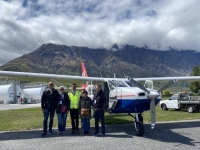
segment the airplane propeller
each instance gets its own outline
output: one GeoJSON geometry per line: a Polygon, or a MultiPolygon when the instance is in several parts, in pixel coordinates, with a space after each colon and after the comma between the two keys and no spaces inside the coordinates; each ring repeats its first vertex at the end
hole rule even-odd
{"type": "Polygon", "coordinates": [[[150,111],[151,125],[151,129],[154,129],[155,125],[156,118],[155,114],[156,116],[155,111],[155,99],[161,94],[159,93],[166,89],[173,84],[176,83],[177,80],[171,80],[160,88],[159,90],[155,91],[150,91],[138,82],[135,80],[129,77],[127,77],[129,81],[137,87],[146,92],[147,94],[147,98],[151,100],[150,107],[150,111]]]}

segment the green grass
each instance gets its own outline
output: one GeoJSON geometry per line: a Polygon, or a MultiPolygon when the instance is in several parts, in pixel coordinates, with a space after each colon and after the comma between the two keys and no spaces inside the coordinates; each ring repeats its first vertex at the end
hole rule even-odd
{"type": "MultiPolygon", "coordinates": [[[[24,130],[37,129],[42,128],[43,118],[43,114],[41,110],[41,108],[31,108],[27,109],[9,110],[0,111],[0,131],[5,131],[24,130]]],[[[156,122],[168,121],[189,120],[196,119],[200,119],[200,112],[192,113],[188,113],[186,110],[178,111],[171,109],[167,111],[162,111],[159,105],[157,105],[156,108],[156,122]]],[[[111,115],[107,113],[105,115],[105,120],[106,124],[117,124],[128,123],[133,122],[133,118],[127,115],[128,114],[111,115]]],[[[143,113],[144,122],[149,123],[150,121],[150,115],[149,111],[143,113]]],[[[55,113],[54,122],[54,127],[57,127],[57,117],[55,113]]],[[[71,127],[70,122],[70,117],[68,117],[67,120],[67,127],[71,127]]],[[[94,125],[94,119],[91,119],[91,125],[94,125]]],[[[169,97],[164,97],[161,99],[166,99],[169,97]]]]}

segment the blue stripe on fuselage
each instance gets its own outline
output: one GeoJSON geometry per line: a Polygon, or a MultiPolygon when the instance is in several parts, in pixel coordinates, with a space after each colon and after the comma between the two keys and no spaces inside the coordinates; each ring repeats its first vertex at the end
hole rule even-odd
{"type": "MultiPolygon", "coordinates": [[[[151,100],[147,99],[121,99],[123,100],[118,100],[117,104],[114,110],[111,111],[114,113],[142,113],[142,112],[150,110],[150,106],[151,100]]],[[[157,105],[159,103],[160,99],[156,99],[155,101],[155,105],[157,105]]]]}

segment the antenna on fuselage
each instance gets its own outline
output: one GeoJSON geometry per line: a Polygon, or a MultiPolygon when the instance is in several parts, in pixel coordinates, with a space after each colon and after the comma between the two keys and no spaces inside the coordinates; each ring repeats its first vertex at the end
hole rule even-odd
{"type": "Polygon", "coordinates": [[[98,68],[101,78],[102,78],[102,75],[100,69],[98,68]]]}
{"type": "Polygon", "coordinates": [[[127,78],[126,74],[123,72],[125,78],[127,78]]]}
{"type": "Polygon", "coordinates": [[[116,78],[116,74],[114,72],[114,78],[116,78]]]}

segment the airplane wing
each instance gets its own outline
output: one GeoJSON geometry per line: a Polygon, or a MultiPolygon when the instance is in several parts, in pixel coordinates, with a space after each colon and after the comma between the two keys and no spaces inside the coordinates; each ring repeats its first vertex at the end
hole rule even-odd
{"type": "Polygon", "coordinates": [[[192,81],[196,81],[200,80],[200,76],[184,76],[180,77],[157,77],[143,78],[132,78],[135,80],[139,82],[144,82],[142,81],[150,80],[154,82],[159,82],[173,80],[182,81],[187,82],[192,81]]]}
{"type": "MultiPolygon", "coordinates": [[[[79,84],[83,84],[87,81],[92,81],[94,85],[95,84],[99,84],[104,82],[108,80],[127,80],[124,78],[109,78],[91,77],[76,76],[68,75],[62,75],[52,74],[36,73],[24,72],[6,71],[0,71],[0,77],[12,80],[24,81],[28,81],[39,82],[39,81],[44,82],[54,81],[55,80],[62,83],[68,84],[75,83],[79,84]]],[[[141,78],[132,78],[135,80],[139,82],[143,82],[147,80],[150,80],[155,82],[159,82],[172,80],[185,81],[185,82],[190,81],[200,80],[200,76],[183,76],[181,77],[159,77],[141,78]]]]}
{"type": "Polygon", "coordinates": [[[0,71],[0,77],[5,78],[11,80],[26,81],[39,82],[39,81],[43,82],[47,82],[56,80],[57,81],[65,84],[69,84],[73,83],[80,84],[86,83],[86,81],[91,81],[95,84],[99,84],[106,81],[106,79],[105,78],[91,77],[73,76],[69,75],[65,75],[49,74],[37,73],[23,72],[5,71],[0,71]]]}

